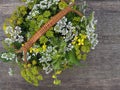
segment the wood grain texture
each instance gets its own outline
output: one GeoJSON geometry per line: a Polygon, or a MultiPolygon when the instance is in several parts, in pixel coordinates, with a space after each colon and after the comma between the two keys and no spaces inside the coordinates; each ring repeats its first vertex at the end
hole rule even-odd
{"type": "MultiPolygon", "coordinates": [[[[88,57],[86,63],[85,61],[86,66],[82,67],[75,67],[72,69],[67,70],[63,72],[61,76],[59,77],[62,81],[62,83],[60,86],[56,86],[52,85],[52,79],[50,79],[51,75],[44,75],[45,79],[44,81],[40,82],[40,86],[39,87],[35,87],[31,85],[30,85],[24,81],[19,74],[19,68],[16,68],[17,73],[12,77],[8,76],[7,72],[10,64],[6,64],[2,62],[0,64],[0,90],[28,90],[26,89],[33,90],[120,90],[120,1],[118,0],[93,0],[89,0],[87,1],[89,6],[87,11],[89,12],[93,10],[96,12],[96,19],[98,19],[98,23],[96,32],[99,34],[99,43],[96,48],[96,49],[89,53],[88,57]]],[[[9,17],[11,13],[12,13],[16,6],[23,4],[18,1],[20,0],[0,0],[0,50],[4,50],[3,49],[1,45],[1,40],[5,37],[2,30],[2,24],[6,17],[9,17]]]]}

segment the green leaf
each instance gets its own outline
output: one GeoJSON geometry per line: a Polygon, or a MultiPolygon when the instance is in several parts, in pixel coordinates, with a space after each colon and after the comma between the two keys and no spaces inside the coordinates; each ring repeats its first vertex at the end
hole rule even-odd
{"type": "Polygon", "coordinates": [[[37,76],[38,81],[39,80],[43,80],[43,76],[42,75],[38,75],[40,76],[37,76]]]}
{"type": "Polygon", "coordinates": [[[82,55],[80,53],[78,56],[77,54],[77,58],[79,61],[82,57],[82,55]]]}
{"type": "Polygon", "coordinates": [[[54,70],[56,70],[60,69],[60,62],[56,62],[56,64],[55,62],[53,66],[54,70]]]}
{"type": "Polygon", "coordinates": [[[75,17],[74,16],[73,21],[79,22],[80,21],[80,17],[75,17]]]}
{"type": "Polygon", "coordinates": [[[78,46],[76,43],[75,48],[76,51],[79,50],[79,44],[78,46]]]}
{"type": "Polygon", "coordinates": [[[38,40],[40,40],[40,44],[43,44],[47,42],[49,40],[44,36],[43,36],[38,40]]]}
{"type": "Polygon", "coordinates": [[[81,49],[82,52],[86,53],[90,52],[90,47],[88,46],[82,46],[81,49]]]}
{"type": "Polygon", "coordinates": [[[73,50],[69,52],[68,51],[67,58],[71,64],[79,65],[79,61],[76,56],[75,53],[75,51],[73,50]]]}
{"type": "Polygon", "coordinates": [[[82,52],[86,52],[87,50],[86,51],[86,46],[81,46],[81,50],[82,52]]]}
{"type": "Polygon", "coordinates": [[[54,35],[53,31],[50,31],[50,30],[46,32],[46,36],[50,38],[50,37],[54,37],[54,35]]]}
{"type": "Polygon", "coordinates": [[[9,52],[14,52],[15,50],[12,45],[10,46],[9,46],[3,41],[2,40],[2,45],[6,51],[7,50],[9,52]]]}
{"type": "Polygon", "coordinates": [[[39,15],[37,19],[38,22],[42,20],[43,20],[43,15],[39,15]]]}
{"type": "Polygon", "coordinates": [[[76,55],[79,55],[80,54],[80,50],[78,50],[80,49],[76,50],[76,55]]]}
{"type": "Polygon", "coordinates": [[[43,16],[48,18],[51,14],[51,12],[47,10],[47,12],[46,10],[43,14],[43,16]]]}
{"type": "Polygon", "coordinates": [[[62,1],[60,2],[59,3],[59,9],[61,9],[61,10],[67,7],[68,6],[66,2],[62,1]]]}
{"type": "Polygon", "coordinates": [[[85,61],[87,57],[87,54],[83,54],[82,56],[82,60],[84,60],[85,61]]]}
{"type": "Polygon", "coordinates": [[[90,52],[90,47],[88,46],[82,46],[81,48],[81,52],[82,51],[86,53],[90,52]]]}
{"type": "Polygon", "coordinates": [[[30,25],[30,28],[34,28],[36,25],[36,21],[34,20],[32,20],[29,25],[30,25]]]}

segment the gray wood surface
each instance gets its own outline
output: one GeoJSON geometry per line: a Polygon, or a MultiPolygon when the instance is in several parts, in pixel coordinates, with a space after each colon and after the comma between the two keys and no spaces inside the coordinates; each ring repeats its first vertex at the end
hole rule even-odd
{"type": "MultiPolygon", "coordinates": [[[[52,85],[52,82],[50,78],[52,76],[48,75],[45,75],[45,80],[41,82],[39,87],[35,87],[25,82],[23,78],[19,75],[19,68],[16,68],[17,73],[12,77],[8,76],[7,71],[8,73],[9,64],[6,64],[2,62],[0,64],[0,90],[120,90],[120,1],[118,0],[88,0],[89,7],[88,8],[88,12],[92,10],[96,11],[96,19],[98,19],[98,23],[96,32],[99,34],[99,43],[94,51],[90,52],[86,62],[85,62],[87,65],[83,67],[75,67],[72,69],[67,70],[63,72],[61,76],[58,78],[62,79],[62,83],[60,86],[56,86],[52,85]]],[[[0,0],[0,51],[4,50],[3,49],[1,44],[1,40],[5,37],[2,30],[2,24],[6,17],[9,17],[11,13],[15,10],[15,7],[21,5],[20,0],[0,0]]]]}

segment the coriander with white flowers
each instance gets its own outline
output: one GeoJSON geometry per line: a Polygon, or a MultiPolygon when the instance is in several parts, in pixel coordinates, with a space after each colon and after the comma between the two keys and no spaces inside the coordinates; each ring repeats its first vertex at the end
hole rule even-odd
{"type": "MultiPolygon", "coordinates": [[[[86,60],[87,54],[91,51],[89,50],[94,49],[98,42],[97,38],[97,34],[95,33],[95,29],[97,21],[97,20],[94,19],[94,12],[88,17],[85,16],[85,11],[86,5],[85,1],[81,6],[77,6],[74,1],[75,0],[22,0],[24,1],[26,5],[20,6],[11,16],[11,17],[4,22],[3,28],[7,37],[3,42],[3,44],[7,52],[3,52],[1,56],[1,59],[6,62],[8,61],[12,62],[16,62],[20,67],[21,72],[21,76],[28,82],[36,86],[40,85],[39,84],[39,80],[43,80],[43,76],[40,73],[40,71],[44,70],[46,74],[53,73],[52,78],[54,79],[53,82],[55,85],[59,85],[61,83],[61,79],[60,81],[57,76],[63,71],[68,68],[72,67],[75,65],[79,65],[81,60],[86,60]]],[[[13,75],[13,71],[10,67],[9,71],[9,75],[13,75]]]]}

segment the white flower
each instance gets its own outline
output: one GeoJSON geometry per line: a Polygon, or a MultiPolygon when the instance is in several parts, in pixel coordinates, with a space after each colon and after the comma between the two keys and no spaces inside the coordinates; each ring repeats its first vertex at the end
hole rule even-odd
{"type": "Polygon", "coordinates": [[[81,22],[85,21],[83,20],[87,18],[84,16],[81,18],[81,22]]]}
{"type": "Polygon", "coordinates": [[[51,73],[53,70],[52,68],[48,68],[50,69],[46,69],[45,72],[47,74],[51,73]]]}
{"type": "Polygon", "coordinates": [[[94,20],[94,11],[92,14],[92,18],[88,25],[86,27],[87,34],[86,32],[88,40],[90,41],[92,45],[91,49],[95,49],[95,47],[98,43],[97,37],[99,36],[96,34],[95,33],[95,26],[97,22],[97,20],[94,20]]]}
{"type": "Polygon", "coordinates": [[[11,53],[3,53],[1,56],[1,58],[8,60],[14,60],[16,56],[15,54],[11,53]]]}
{"type": "Polygon", "coordinates": [[[31,14],[33,17],[37,15],[38,13],[39,15],[39,11],[33,11],[31,14]]]}
{"type": "Polygon", "coordinates": [[[12,39],[8,38],[5,38],[4,42],[9,45],[11,45],[13,43],[12,39]]]}
{"type": "MultiPolygon", "coordinates": [[[[27,52],[27,56],[25,57],[27,57],[27,61],[29,61],[31,59],[31,55],[27,52]]],[[[22,57],[23,62],[24,61],[24,57],[22,57]]],[[[24,51],[23,54],[24,56],[24,51]]]]}
{"type": "Polygon", "coordinates": [[[5,59],[7,56],[6,52],[5,54],[4,52],[1,56],[1,58],[5,59]]]}
{"type": "Polygon", "coordinates": [[[9,68],[8,74],[10,75],[8,76],[13,76],[14,72],[13,72],[12,68],[9,68]]]}
{"type": "Polygon", "coordinates": [[[46,9],[47,7],[47,1],[45,0],[44,1],[40,1],[40,8],[42,9],[46,9]]]}
{"type": "Polygon", "coordinates": [[[62,19],[57,22],[58,25],[62,27],[65,27],[66,26],[67,18],[64,16],[62,19]]]}
{"type": "Polygon", "coordinates": [[[52,46],[48,46],[46,52],[51,53],[53,49],[52,46]]]}
{"type": "Polygon", "coordinates": [[[52,2],[50,1],[48,1],[48,7],[49,9],[52,5],[52,2]]]}
{"type": "Polygon", "coordinates": [[[58,24],[54,27],[54,31],[59,32],[61,31],[62,27],[61,28],[58,24]]]}
{"type": "Polygon", "coordinates": [[[14,60],[16,55],[11,53],[7,53],[7,58],[6,56],[7,60],[14,60]]]}
{"type": "Polygon", "coordinates": [[[64,35],[65,35],[69,32],[68,29],[64,28],[64,30],[63,28],[61,32],[63,36],[64,35]]]}
{"type": "Polygon", "coordinates": [[[43,68],[44,71],[45,69],[45,73],[48,74],[53,71],[53,70],[50,64],[48,63],[44,64],[42,64],[43,68]]]}
{"type": "Polygon", "coordinates": [[[9,34],[12,35],[13,33],[13,28],[11,26],[7,26],[5,32],[5,34],[9,34]]]}
{"type": "Polygon", "coordinates": [[[58,2],[61,0],[53,0],[53,3],[58,4],[58,2]]]}
{"type": "Polygon", "coordinates": [[[33,10],[31,11],[36,10],[38,9],[38,5],[40,4],[35,4],[32,9],[33,10]]]}
{"type": "Polygon", "coordinates": [[[18,37],[14,38],[16,42],[17,40],[19,43],[23,42],[23,38],[25,37],[22,36],[16,36],[18,37]]]}
{"type": "MultiPolygon", "coordinates": [[[[66,42],[67,42],[71,40],[72,40],[75,35],[74,31],[75,33],[75,28],[77,28],[73,26],[72,23],[73,22],[68,22],[67,24],[67,18],[65,16],[60,20],[58,21],[54,28],[54,31],[57,32],[61,33],[61,34],[65,36],[63,36],[65,41],[66,42]]],[[[77,33],[76,32],[76,34],[77,34],[77,33]]]]}
{"type": "Polygon", "coordinates": [[[27,16],[27,18],[28,20],[32,18],[31,16],[27,16]]]}
{"type": "Polygon", "coordinates": [[[15,30],[21,30],[21,27],[17,26],[16,25],[15,30]]]}
{"type": "Polygon", "coordinates": [[[27,60],[30,60],[31,58],[31,56],[28,52],[27,54],[27,60]]]}
{"type": "Polygon", "coordinates": [[[17,26],[15,28],[15,33],[19,34],[23,31],[21,31],[21,27],[17,26]]]}
{"type": "Polygon", "coordinates": [[[15,61],[17,64],[18,62],[18,58],[16,56],[15,61]]]}
{"type": "Polygon", "coordinates": [[[33,0],[26,0],[25,4],[26,3],[27,4],[35,1],[33,0]]]}
{"type": "Polygon", "coordinates": [[[67,47],[66,46],[65,51],[69,51],[73,49],[74,47],[70,42],[67,47]]]}

